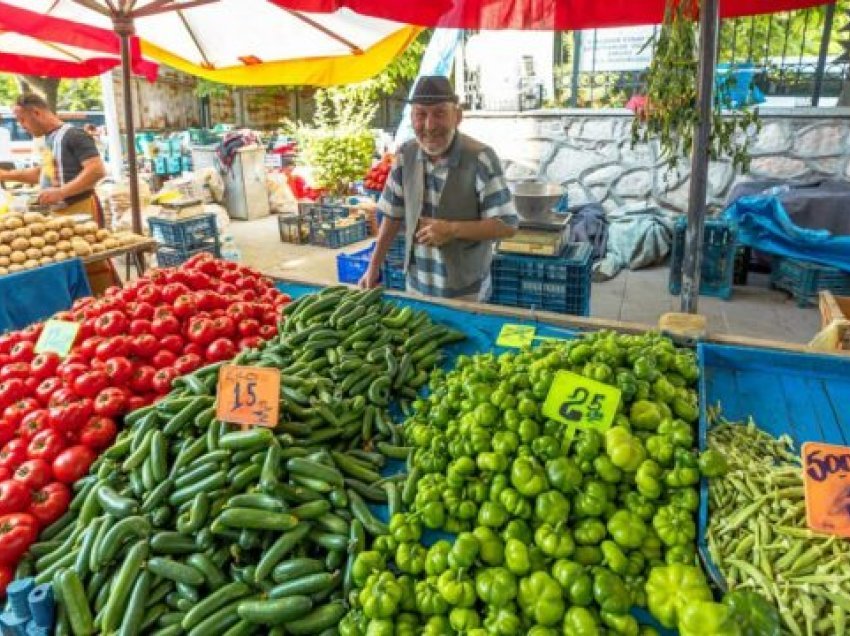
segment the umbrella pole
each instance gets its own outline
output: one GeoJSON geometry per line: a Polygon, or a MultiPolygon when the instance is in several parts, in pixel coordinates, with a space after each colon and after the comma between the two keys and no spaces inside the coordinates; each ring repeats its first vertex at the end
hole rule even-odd
{"type": "MultiPolygon", "coordinates": [[[[121,67],[123,88],[122,92],[125,122],[132,221],[133,232],[142,235],[141,209],[138,185],[138,168],[135,141],[135,131],[133,119],[131,60],[130,38],[134,35],[133,19],[125,16],[113,16],[114,29],[120,39],[121,67]]],[[[145,268],[145,259],[141,253],[135,251],[134,255],[137,271],[141,275],[145,268]]]]}
{"type": "Polygon", "coordinates": [[[682,275],[681,312],[697,313],[700,283],[704,224],[705,225],[707,182],[715,66],[719,12],[717,0],[700,0],[700,28],[698,82],[698,119],[695,125],[694,143],[692,152],[688,210],[688,223],[686,232],[682,275]]]}

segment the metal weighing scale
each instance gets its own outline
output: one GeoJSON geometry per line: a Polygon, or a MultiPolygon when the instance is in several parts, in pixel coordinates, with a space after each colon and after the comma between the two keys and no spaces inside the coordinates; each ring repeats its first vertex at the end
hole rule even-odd
{"type": "Polygon", "coordinates": [[[557,256],[568,241],[569,235],[569,219],[571,215],[555,212],[554,208],[565,195],[565,189],[558,184],[538,182],[518,182],[510,186],[520,220],[518,231],[509,239],[500,241],[497,248],[498,252],[542,256],[557,256]]]}

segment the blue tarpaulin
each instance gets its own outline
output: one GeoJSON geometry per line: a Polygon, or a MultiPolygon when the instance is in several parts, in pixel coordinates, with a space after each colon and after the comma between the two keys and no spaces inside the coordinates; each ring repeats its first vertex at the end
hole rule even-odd
{"type": "Polygon", "coordinates": [[[828,231],[803,228],[793,223],[779,199],[774,196],[749,196],[740,198],[729,206],[724,213],[726,217],[737,224],[739,243],[767,253],[834,267],[850,273],[850,236],[835,235],[828,231]]]}
{"type": "Polygon", "coordinates": [[[91,295],[91,291],[83,264],[80,259],[73,259],[0,277],[0,332],[19,329],[49,317],[55,313],[70,308],[75,299],[91,295]]]}

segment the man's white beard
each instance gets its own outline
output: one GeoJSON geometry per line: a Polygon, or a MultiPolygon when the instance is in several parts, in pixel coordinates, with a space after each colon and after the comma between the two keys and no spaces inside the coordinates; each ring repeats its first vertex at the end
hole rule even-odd
{"type": "Polygon", "coordinates": [[[438,158],[442,156],[447,152],[451,145],[457,132],[454,128],[445,144],[441,147],[434,150],[420,141],[420,145],[425,153],[430,157],[434,158],[438,158]]]}

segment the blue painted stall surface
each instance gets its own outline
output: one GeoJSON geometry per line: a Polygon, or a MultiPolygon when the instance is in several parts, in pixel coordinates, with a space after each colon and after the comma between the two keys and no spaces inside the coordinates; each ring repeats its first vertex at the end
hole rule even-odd
{"type": "MultiPolygon", "coordinates": [[[[775,436],[789,434],[797,447],[808,440],[850,446],[850,358],[706,344],[699,344],[698,355],[701,370],[699,443],[701,449],[705,449],[708,424],[707,408],[719,406],[722,414],[728,421],[744,421],[751,416],[759,427],[775,436]]],[[[725,582],[710,558],[705,537],[708,518],[708,484],[704,478],[701,483],[698,546],[708,572],[718,586],[725,590],[725,582]]]]}

